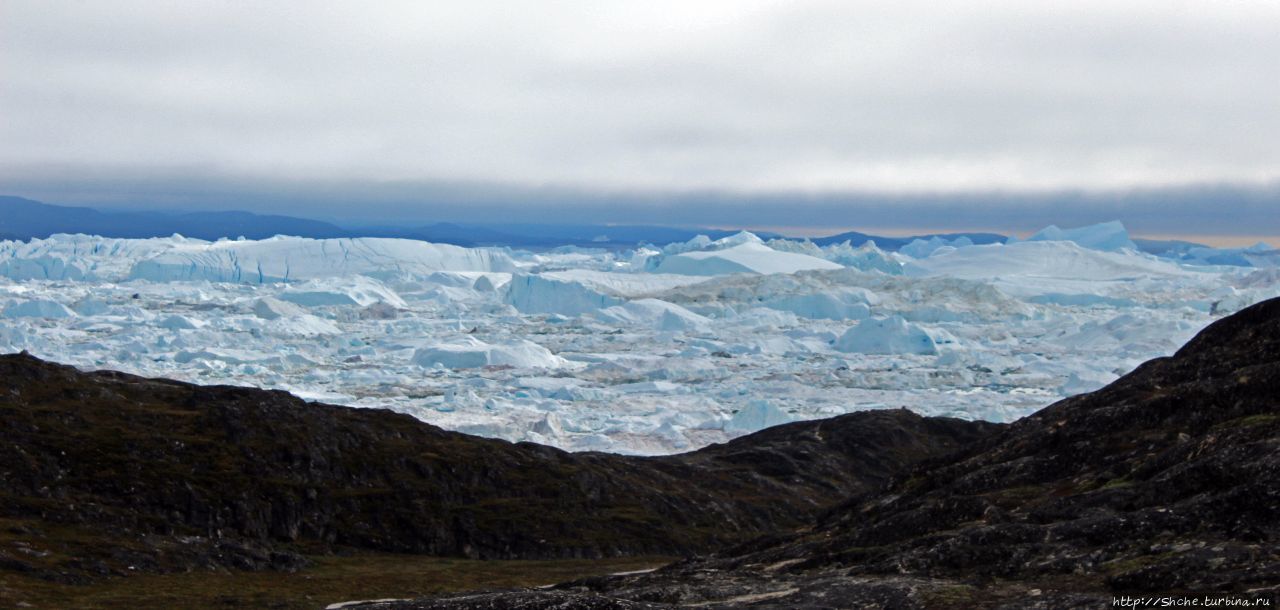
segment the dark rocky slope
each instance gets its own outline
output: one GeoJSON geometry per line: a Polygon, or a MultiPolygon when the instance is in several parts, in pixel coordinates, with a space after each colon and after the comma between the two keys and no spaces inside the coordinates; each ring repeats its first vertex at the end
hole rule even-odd
{"type": "Polygon", "coordinates": [[[881,411],[787,425],[685,455],[651,458],[569,453],[528,443],[516,444],[448,432],[398,413],[305,403],[287,393],[230,387],[208,387],[108,372],[87,373],[24,355],[0,356],[0,526],[9,523],[28,539],[60,537],[66,561],[36,560],[14,549],[0,548],[0,569],[35,572],[67,582],[130,569],[165,571],[203,567],[290,568],[299,564],[298,551],[327,552],[342,548],[495,558],[537,558],[694,553],[797,526],[846,496],[876,489],[920,460],[952,452],[999,428],[990,424],[922,418],[905,411],[881,411]],[[94,542],[77,543],[76,532],[91,532],[94,542]]]}
{"type": "Polygon", "coordinates": [[[809,608],[1111,607],[1112,596],[1190,594],[1200,598],[1225,595],[1274,600],[1280,588],[1280,298],[1254,306],[1208,327],[1172,357],[1153,360],[1100,391],[1064,400],[1012,425],[954,457],[927,462],[883,492],[860,495],[826,513],[811,527],[798,533],[754,541],[709,558],[679,563],[650,574],[566,584],[554,590],[498,593],[379,606],[401,608],[652,608],[692,604],[708,607],[809,608]]]}

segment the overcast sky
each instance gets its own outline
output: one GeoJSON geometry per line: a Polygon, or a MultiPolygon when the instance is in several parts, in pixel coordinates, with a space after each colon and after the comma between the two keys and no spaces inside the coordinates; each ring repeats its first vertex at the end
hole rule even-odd
{"type": "Polygon", "coordinates": [[[162,207],[232,207],[323,216],[477,219],[500,209],[520,220],[573,209],[594,221],[845,227],[866,224],[932,228],[948,225],[1041,224],[1104,219],[1109,208],[1155,233],[1203,233],[1208,219],[1222,232],[1280,235],[1280,1],[857,2],[761,1],[408,2],[77,2],[5,0],[0,5],[0,190],[55,202],[162,207]]]}

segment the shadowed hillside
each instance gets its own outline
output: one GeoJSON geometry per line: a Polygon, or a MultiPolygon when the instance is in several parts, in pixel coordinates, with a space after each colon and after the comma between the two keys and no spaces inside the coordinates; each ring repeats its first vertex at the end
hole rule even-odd
{"type": "Polygon", "coordinates": [[[551,591],[508,592],[375,606],[381,608],[656,608],[690,604],[718,608],[957,608],[961,607],[1108,608],[1117,595],[1233,596],[1252,601],[1276,598],[1280,579],[1280,299],[1272,299],[1209,326],[1172,357],[1153,360],[1101,390],[1064,400],[1013,424],[953,457],[924,463],[883,491],[855,496],[797,533],[756,540],[707,559],[682,562],[650,574],[569,583],[551,591]]]}
{"type": "Polygon", "coordinates": [[[161,572],[213,567],[295,569],[304,562],[298,553],[324,553],[339,548],[481,558],[553,558],[689,554],[793,527],[843,497],[874,490],[915,462],[957,450],[998,427],[990,424],[923,418],[901,410],[860,413],[829,420],[791,424],[685,455],[651,458],[571,453],[527,443],[517,444],[448,432],[395,412],[306,403],[284,392],[228,387],[206,387],[108,372],[86,373],[24,355],[0,356],[0,518],[25,523],[36,546],[47,529],[64,526],[94,530],[92,543],[61,535],[61,553],[37,557],[0,547],[0,568],[71,582],[132,570],[161,572]]]}

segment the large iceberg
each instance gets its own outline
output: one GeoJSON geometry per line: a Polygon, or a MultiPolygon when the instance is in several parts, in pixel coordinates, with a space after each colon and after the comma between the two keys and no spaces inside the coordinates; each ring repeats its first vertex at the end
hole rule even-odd
{"type": "Polygon", "coordinates": [[[844,267],[868,271],[876,271],[892,275],[902,275],[902,264],[876,246],[875,242],[870,240],[858,247],[853,247],[849,241],[820,247],[810,241],[797,241],[785,239],[774,239],[766,243],[769,247],[780,251],[797,253],[824,259],[838,264],[844,267]]]}
{"type": "Polygon", "coordinates": [[[274,297],[267,296],[255,300],[250,308],[257,317],[267,320],[275,320],[283,317],[300,316],[306,314],[305,310],[297,304],[281,300],[274,297]]]}
{"type": "Polygon", "coordinates": [[[842,268],[839,264],[809,255],[775,250],[757,240],[722,249],[687,252],[664,257],[653,267],[652,272],[704,276],[744,273],[764,274],[793,273],[798,271],[842,268]]]}
{"type": "Polygon", "coordinates": [[[500,344],[490,344],[472,337],[465,337],[456,341],[434,345],[416,350],[411,359],[414,364],[425,367],[440,366],[453,369],[475,368],[487,366],[508,366],[518,368],[556,368],[564,365],[565,361],[541,346],[526,340],[515,340],[500,344]]]}
{"type": "Polygon", "coordinates": [[[839,320],[860,319],[868,317],[871,313],[871,301],[864,290],[844,288],[836,288],[828,292],[817,292],[805,294],[781,295],[768,298],[760,303],[772,309],[792,312],[801,318],[839,320]]]}
{"type": "Polygon", "coordinates": [[[947,240],[938,236],[935,236],[928,240],[916,239],[899,249],[899,253],[915,258],[925,258],[945,248],[951,249],[975,245],[968,237],[962,236],[953,240],[947,240]]]}
{"type": "MultiPolygon", "coordinates": [[[[1070,229],[1062,229],[1052,224],[1029,237],[1024,241],[1070,241],[1086,248],[1098,250],[1116,250],[1123,249],[1138,250],[1137,246],[1130,238],[1127,230],[1120,221],[1112,221],[1070,229]]],[[[1017,241],[1011,238],[1010,242],[1017,241]]]]}
{"type": "Polygon", "coordinates": [[[130,271],[130,278],[157,281],[178,281],[205,280],[220,282],[266,283],[360,274],[387,279],[403,275],[426,275],[438,271],[513,271],[516,265],[504,250],[489,248],[470,248],[403,239],[382,238],[318,239],[279,236],[268,240],[203,242],[196,240],[136,263],[130,271]]]}
{"type": "Polygon", "coordinates": [[[932,335],[919,326],[908,322],[900,316],[893,316],[888,318],[871,319],[863,320],[846,331],[835,343],[835,348],[842,352],[853,352],[871,354],[901,354],[934,355],[938,353],[938,347],[932,335]]]}
{"type": "Polygon", "coordinates": [[[76,313],[65,306],[55,301],[43,299],[16,302],[11,302],[3,308],[3,317],[10,318],[32,317],[37,318],[69,318],[76,317],[76,313]]]}
{"type": "Polygon", "coordinates": [[[632,298],[642,298],[675,287],[696,283],[702,279],[687,276],[644,273],[616,273],[586,270],[564,271],[514,275],[505,290],[504,300],[523,313],[549,313],[565,315],[578,315],[596,312],[623,303],[632,298]]]}
{"type": "Polygon", "coordinates": [[[184,238],[121,239],[59,234],[46,239],[35,239],[28,242],[0,241],[0,276],[16,279],[84,280],[82,279],[173,281],[207,280],[216,282],[265,283],[362,274],[386,279],[406,275],[424,276],[437,271],[514,271],[518,267],[505,248],[470,248],[405,239],[381,238],[317,239],[281,236],[264,240],[222,240],[215,242],[184,238]]]}
{"type": "Polygon", "coordinates": [[[600,310],[595,316],[601,320],[619,325],[636,325],[662,331],[705,331],[711,329],[711,320],[678,305],[657,299],[647,298],[627,302],[600,310]]]}
{"type": "Polygon", "coordinates": [[[89,275],[82,265],[62,258],[58,258],[47,255],[39,255],[26,258],[14,256],[0,261],[0,276],[15,280],[85,280],[89,275]]]}
{"type": "Polygon", "coordinates": [[[1005,293],[1020,297],[1050,294],[1070,294],[1077,291],[1083,294],[1096,294],[1098,290],[1111,290],[1110,282],[1130,282],[1159,278],[1175,281],[1179,278],[1188,278],[1199,274],[1170,261],[1132,251],[1112,252],[1089,249],[1069,241],[1027,241],[1004,245],[999,244],[975,246],[952,250],[908,263],[904,269],[908,276],[941,276],[991,282],[1005,293]]]}
{"type": "Polygon", "coordinates": [[[1188,248],[1182,253],[1174,253],[1171,257],[1190,264],[1209,265],[1227,265],[1232,266],[1270,268],[1280,267],[1280,251],[1263,242],[1259,242],[1247,248],[1228,248],[1192,247],[1188,248]]]}
{"type": "Polygon", "coordinates": [[[784,411],[766,400],[752,400],[730,418],[725,425],[725,431],[744,434],[758,431],[766,428],[791,422],[793,418],[784,411]]]}
{"type": "Polygon", "coordinates": [[[352,277],[312,280],[288,286],[278,297],[282,300],[306,307],[356,305],[365,307],[378,303],[382,303],[395,307],[407,307],[406,302],[397,294],[382,283],[368,277],[356,276],[352,277]]]}
{"type": "Polygon", "coordinates": [[[506,301],[522,313],[551,313],[569,315],[577,315],[596,311],[623,303],[623,299],[607,292],[598,286],[590,286],[585,282],[573,279],[555,277],[550,274],[515,274],[507,287],[506,301]]]}
{"type": "Polygon", "coordinates": [[[124,278],[133,264],[140,260],[159,254],[185,242],[181,237],[146,239],[122,239],[83,235],[55,234],[46,239],[34,239],[27,241],[0,241],[0,275],[15,280],[116,280],[124,278]]]}

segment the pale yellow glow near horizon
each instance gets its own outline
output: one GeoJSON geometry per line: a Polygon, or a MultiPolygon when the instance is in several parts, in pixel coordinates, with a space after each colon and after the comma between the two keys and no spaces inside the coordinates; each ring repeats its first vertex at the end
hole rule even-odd
{"type": "MultiPolygon", "coordinates": [[[[994,233],[1006,235],[1013,234],[1020,238],[1027,238],[1036,231],[1009,231],[1005,229],[981,228],[904,228],[866,227],[800,227],[778,226],[752,226],[750,227],[709,227],[728,230],[741,229],[756,232],[771,232],[793,237],[822,237],[852,231],[889,237],[903,237],[915,235],[955,233],[994,233]]],[[[1135,238],[1159,240],[1178,240],[1204,244],[1209,246],[1226,248],[1251,246],[1261,241],[1280,249],[1280,235],[1224,235],[1131,233],[1131,237],[1135,238]]]]}

